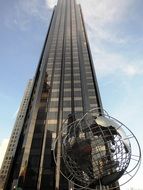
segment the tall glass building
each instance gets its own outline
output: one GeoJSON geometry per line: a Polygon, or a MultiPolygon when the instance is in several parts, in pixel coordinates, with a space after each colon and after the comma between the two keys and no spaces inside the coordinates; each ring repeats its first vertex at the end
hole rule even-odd
{"type": "Polygon", "coordinates": [[[7,174],[4,189],[9,190],[14,189],[18,186],[25,190],[72,190],[75,188],[70,186],[68,182],[60,173],[60,167],[63,167],[60,161],[58,165],[55,165],[53,157],[53,143],[61,128],[64,120],[67,119],[69,114],[75,115],[76,119],[80,118],[89,110],[95,107],[101,107],[97,111],[102,112],[102,106],[101,102],[91,54],[86,32],[82,13],[80,5],[76,4],[75,0],[59,0],[57,5],[54,10],[51,21],[42,52],[33,83],[33,85],[23,124],[18,140],[17,147],[7,174]]]}

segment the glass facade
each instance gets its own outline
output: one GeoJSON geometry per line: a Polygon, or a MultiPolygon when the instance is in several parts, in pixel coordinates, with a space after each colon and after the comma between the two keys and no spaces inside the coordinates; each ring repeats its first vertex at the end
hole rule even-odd
{"type": "MultiPolygon", "coordinates": [[[[46,38],[40,60],[35,76],[32,90],[28,106],[19,138],[17,147],[5,185],[4,189],[13,189],[15,186],[20,187],[25,190],[66,190],[71,189],[68,182],[60,173],[60,167],[64,167],[62,160],[57,160],[57,165],[55,165],[53,154],[53,143],[57,135],[61,130],[63,122],[67,119],[69,114],[75,114],[76,119],[80,118],[89,110],[96,107],[102,107],[91,55],[85,29],[80,5],[76,4],[75,0],[59,0],[58,3],[53,12],[49,29],[46,38]]],[[[60,147],[56,147],[57,154],[60,153],[60,147]]]]}

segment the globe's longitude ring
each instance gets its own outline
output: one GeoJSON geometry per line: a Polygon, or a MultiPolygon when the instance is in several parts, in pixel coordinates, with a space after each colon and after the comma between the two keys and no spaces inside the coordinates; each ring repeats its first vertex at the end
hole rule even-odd
{"type": "MultiPolygon", "coordinates": [[[[109,116],[107,112],[102,113],[102,115],[96,111],[100,108],[95,108],[86,113],[82,118],[71,123],[65,122],[60,133],[55,142],[55,146],[60,139],[62,146],[61,155],[64,165],[61,169],[61,173],[72,183],[79,187],[89,189],[93,189],[93,187],[104,186],[109,188],[113,183],[118,185],[117,181],[125,176],[125,179],[120,186],[130,180],[136,173],[140,165],[141,157],[141,153],[139,143],[134,135],[126,126],[116,119],[110,116],[109,116]],[[137,161],[133,163],[132,157],[134,153],[132,145],[132,140],[134,145],[136,144],[136,150],[138,147],[137,156],[137,161]]],[[[56,159],[55,148],[54,153],[55,163],[56,159]]]]}

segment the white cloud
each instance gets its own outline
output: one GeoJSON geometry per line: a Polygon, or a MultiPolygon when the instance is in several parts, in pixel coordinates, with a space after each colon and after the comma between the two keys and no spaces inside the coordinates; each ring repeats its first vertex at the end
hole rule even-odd
{"type": "Polygon", "coordinates": [[[39,3],[39,1],[37,0],[29,0],[31,1],[27,0],[23,1],[19,0],[18,1],[16,5],[16,8],[21,10],[18,10],[22,12],[19,12],[19,15],[23,13],[27,14],[28,15],[36,16],[37,18],[37,16],[41,18],[42,15],[43,17],[43,13],[42,11],[40,15],[40,12],[43,7],[44,3],[44,2],[39,3]]]}
{"type": "Polygon", "coordinates": [[[91,18],[93,14],[94,16],[92,20],[95,19],[95,21],[99,21],[101,25],[103,24],[120,21],[123,17],[124,18],[127,13],[127,10],[133,2],[132,0],[125,0],[127,1],[122,0],[118,1],[119,0],[93,0],[95,1],[91,0],[86,1],[84,0],[79,0],[79,1],[81,4],[84,11],[84,15],[89,18],[89,17],[91,18]]]}
{"type": "Polygon", "coordinates": [[[139,67],[141,66],[136,64],[137,65],[128,65],[130,64],[126,65],[125,67],[122,67],[123,72],[127,75],[129,76],[133,76],[143,74],[143,67],[139,67]]]}
{"type": "Polygon", "coordinates": [[[51,8],[55,8],[53,7],[57,4],[57,0],[45,0],[46,4],[47,7],[53,9],[51,8]]]}
{"type": "Polygon", "coordinates": [[[48,26],[50,18],[51,18],[51,9],[48,5],[47,7],[47,0],[40,0],[42,1],[36,0],[28,0],[20,1],[22,0],[18,0],[12,4],[11,12],[5,16],[5,20],[4,21],[6,26],[10,28],[17,27],[22,30],[27,30],[28,27],[33,25],[31,24],[35,21],[38,21],[38,23],[42,23],[41,22],[45,25],[48,26]]]}
{"type": "Polygon", "coordinates": [[[121,31],[116,28],[118,27],[113,27],[113,26],[118,24],[124,20],[127,17],[130,10],[130,7],[132,7],[134,0],[125,0],[127,1],[122,0],[118,1],[119,0],[91,0],[87,1],[83,0],[79,0],[79,1],[81,4],[86,24],[91,31],[92,29],[92,36],[93,34],[96,40],[97,40],[101,39],[106,40],[111,42],[122,43],[126,42],[127,39],[119,32],[121,31]]]}
{"type": "Polygon", "coordinates": [[[98,76],[102,77],[104,76],[121,74],[121,75],[129,77],[132,77],[143,74],[143,64],[139,62],[141,61],[139,60],[133,60],[131,61],[129,60],[121,54],[120,53],[112,52],[114,53],[109,53],[104,50],[98,50],[94,49],[93,52],[93,57],[95,65],[96,72],[98,73],[98,76]]]}
{"type": "Polygon", "coordinates": [[[6,150],[9,140],[10,139],[6,138],[5,139],[4,138],[0,144],[0,169],[1,167],[2,161],[3,161],[6,150]]]}

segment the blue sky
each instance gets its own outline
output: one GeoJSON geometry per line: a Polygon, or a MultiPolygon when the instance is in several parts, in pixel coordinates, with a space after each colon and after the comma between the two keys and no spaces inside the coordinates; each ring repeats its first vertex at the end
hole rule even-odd
{"type": "MultiPolygon", "coordinates": [[[[118,119],[128,126],[135,134],[139,140],[142,147],[143,147],[143,132],[142,128],[143,118],[143,103],[142,99],[143,95],[143,24],[142,20],[143,16],[143,0],[94,0],[79,0],[82,7],[88,35],[96,70],[102,100],[104,107],[110,114],[118,119]]],[[[28,79],[33,77],[40,55],[48,27],[54,1],[50,0],[12,0],[0,1],[0,78],[0,149],[3,153],[9,138],[15,119],[18,108],[28,79]]],[[[143,189],[143,175],[141,172],[143,169],[142,165],[140,171],[137,175],[128,185],[122,187],[122,190],[128,189],[131,187],[143,189]]],[[[0,163],[2,159],[2,155],[1,154],[0,163]]]]}

